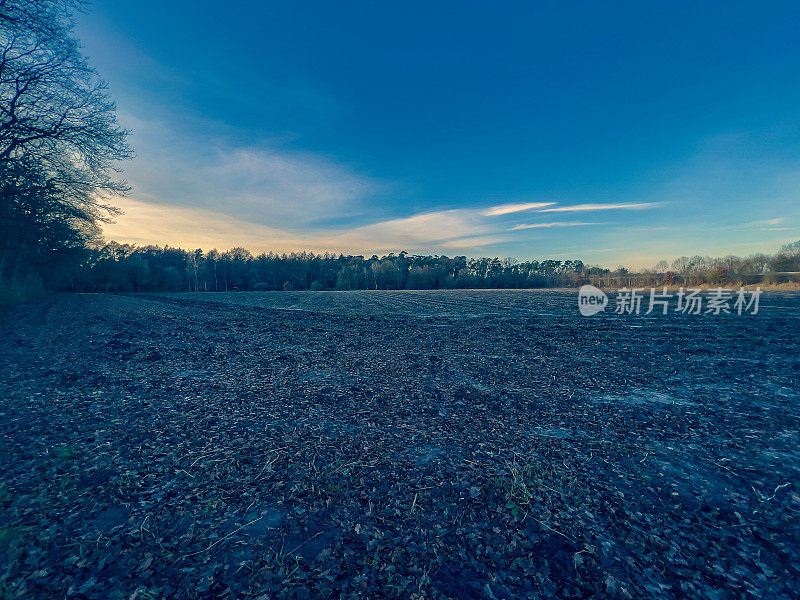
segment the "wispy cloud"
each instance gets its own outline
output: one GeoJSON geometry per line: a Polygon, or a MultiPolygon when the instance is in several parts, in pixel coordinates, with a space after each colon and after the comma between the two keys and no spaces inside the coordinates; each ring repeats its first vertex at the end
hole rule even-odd
{"type": "Polygon", "coordinates": [[[556,202],[533,202],[529,203],[522,203],[498,205],[487,209],[481,213],[485,216],[497,216],[532,210],[554,205],[556,202]]]}
{"type": "Polygon", "coordinates": [[[483,252],[493,245],[508,242],[510,238],[485,223],[479,210],[461,209],[434,211],[345,229],[304,228],[300,234],[286,229],[258,224],[205,209],[161,205],[128,198],[116,198],[113,203],[123,208],[125,214],[114,223],[104,226],[106,238],[141,245],[168,243],[186,248],[225,249],[236,246],[243,246],[256,253],[266,251],[290,251],[339,252],[370,255],[404,250],[423,252],[433,252],[451,250],[483,252]]]}
{"type": "Polygon", "coordinates": [[[290,152],[268,148],[245,148],[226,153],[218,153],[218,162],[206,169],[204,177],[212,186],[218,196],[224,194],[227,203],[234,204],[240,214],[268,219],[268,223],[296,226],[336,215],[360,213],[362,201],[381,187],[378,182],[357,174],[325,157],[306,153],[290,152]]]}
{"type": "Polygon", "coordinates": [[[710,227],[706,226],[702,228],[704,231],[709,232],[719,231],[724,232],[731,232],[738,231],[743,232],[760,230],[761,231],[788,231],[797,230],[797,227],[785,226],[777,226],[785,223],[786,219],[782,217],[779,218],[765,219],[753,221],[727,224],[720,226],[710,227]]]}
{"type": "Polygon", "coordinates": [[[133,143],[139,158],[124,165],[126,177],[133,187],[135,198],[155,205],[188,207],[206,209],[259,224],[288,228],[300,228],[336,217],[340,218],[362,215],[368,211],[371,198],[389,189],[391,184],[365,175],[325,155],[293,149],[278,140],[266,140],[247,145],[233,143],[225,133],[216,131],[201,139],[171,127],[162,119],[145,120],[128,117],[125,122],[134,124],[133,143]]]}
{"type": "Polygon", "coordinates": [[[779,225],[785,221],[786,218],[780,217],[778,218],[766,219],[753,221],[747,224],[750,225],[762,227],[767,227],[779,225]]]}
{"type": "Polygon", "coordinates": [[[550,223],[520,224],[509,229],[509,231],[513,231],[538,228],[564,227],[577,226],[603,225],[607,223],[589,222],[548,222],[550,223]]]}
{"type": "Polygon", "coordinates": [[[116,198],[111,201],[125,212],[115,222],[103,226],[104,234],[107,239],[140,245],[161,245],[166,244],[185,248],[226,249],[236,246],[243,246],[254,252],[258,252],[272,249],[299,250],[305,249],[302,240],[285,231],[228,216],[212,210],[156,204],[130,198],[116,198]]]}
{"type": "Polygon", "coordinates": [[[548,208],[543,209],[538,212],[579,212],[605,210],[641,210],[654,208],[662,205],[664,202],[647,202],[643,203],[627,203],[605,204],[583,204],[568,206],[548,208]]]}
{"type": "Polygon", "coordinates": [[[374,252],[402,249],[415,250],[443,248],[473,248],[471,240],[483,245],[498,241],[497,231],[482,218],[480,210],[466,209],[453,209],[421,213],[408,217],[386,220],[358,227],[338,233],[321,233],[323,237],[335,245],[351,248],[375,249],[374,252]]]}

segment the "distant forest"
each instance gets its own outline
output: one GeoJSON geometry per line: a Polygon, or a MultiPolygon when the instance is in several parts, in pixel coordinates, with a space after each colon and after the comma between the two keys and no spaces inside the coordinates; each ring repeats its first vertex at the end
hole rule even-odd
{"type": "Polygon", "coordinates": [[[410,255],[406,252],[370,257],[303,252],[283,254],[265,253],[255,256],[242,247],[224,252],[193,250],[153,246],[138,247],[114,242],[86,251],[85,259],[70,270],[60,269],[52,285],[76,291],[121,292],[317,290],[391,289],[532,288],[574,287],[588,283],[610,286],[635,285],[738,285],[752,283],[777,283],[800,280],[800,244],[799,240],[773,255],[758,254],[745,258],[730,256],[722,258],[682,257],[670,263],[662,261],[653,269],[633,273],[622,267],[615,269],[588,266],[579,260],[518,261],[510,259],[410,255]]]}

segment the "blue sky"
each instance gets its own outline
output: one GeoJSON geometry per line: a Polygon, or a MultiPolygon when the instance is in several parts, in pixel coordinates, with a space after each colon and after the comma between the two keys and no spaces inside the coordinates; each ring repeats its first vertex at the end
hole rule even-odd
{"type": "Polygon", "coordinates": [[[137,158],[123,167],[134,192],[117,202],[127,213],[105,231],[109,238],[209,248],[243,245],[253,250],[336,250],[366,254],[399,251],[540,258],[581,258],[590,263],[640,266],[684,254],[744,254],[773,250],[800,237],[800,38],[796,33],[800,7],[795,3],[474,3],[347,3],[156,1],[118,2],[97,0],[87,15],[80,15],[78,33],[93,64],[110,84],[123,125],[131,129],[137,158]]]}

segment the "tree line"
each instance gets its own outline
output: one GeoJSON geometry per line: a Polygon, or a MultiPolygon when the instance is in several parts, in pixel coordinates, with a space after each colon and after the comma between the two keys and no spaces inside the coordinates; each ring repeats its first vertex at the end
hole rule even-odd
{"type": "Polygon", "coordinates": [[[225,252],[194,250],[155,246],[140,247],[112,242],[88,250],[84,261],[61,275],[68,278],[67,290],[100,292],[133,292],[319,290],[500,288],[515,289],[576,287],[589,283],[604,287],[680,285],[716,285],[735,286],[753,283],[779,283],[790,280],[800,281],[800,245],[799,241],[784,247],[774,255],[757,254],[744,258],[729,256],[718,258],[696,256],[679,258],[670,263],[662,260],[655,268],[634,272],[622,267],[611,269],[586,265],[580,260],[519,261],[511,258],[469,258],[465,256],[413,255],[406,252],[369,257],[327,253],[296,252],[279,254],[272,252],[254,255],[244,248],[234,248],[225,252]]]}
{"type": "Polygon", "coordinates": [[[669,285],[743,285],[759,283],[768,284],[776,284],[790,282],[800,282],[800,240],[787,244],[774,254],[757,253],[744,258],[732,255],[722,257],[694,256],[682,256],[670,262],[663,260],[658,262],[653,269],[646,269],[639,275],[646,280],[669,285]]]}
{"type": "Polygon", "coordinates": [[[73,271],[70,289],[81,291],[127,292],[172,291],[232,291],[404,289],[499,288],[572,287],[582,281],[583,263],[577,260],[518,261],[511,259],[411,255],[407,252],[369,257],[327,253],[297,252],[279,254],[272,252],[254,256],[245,248],[234,248],[225,252],[193,250],[154,246],[139,247],[111,242],[90,252],[85,262],[73,271]]]}

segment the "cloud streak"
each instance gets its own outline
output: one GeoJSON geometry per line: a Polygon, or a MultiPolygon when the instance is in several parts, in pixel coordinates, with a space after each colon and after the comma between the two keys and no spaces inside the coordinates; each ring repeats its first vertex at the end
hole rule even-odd
{"type": "Polygon", "coordinates": [[[307,228],[300,233],[285,229],[258,224],[205,209],[159,205],[128,198],[117,198],[112,202],[124,210],[124,215],[103,228],[108,239],[143,245],[168,243],[185,248],[225,249],[241,245],[256,253],[268,251],[288,252],[293,251],[338,252],[370,255],[404,250],[423,252],[465,251],[482,252],[492,245],[507,242],[510,238],[482,221],[479,210],[459,209],[427,212],[404,218],[392,219],[347,229],[307,228]]]}
{"type": "Polygon", "coordinates": [[[509,231],[514,231],[538,228],[564,227],[579,226],[603,225],[607,223],[591,222],[546,222],[548,223],[525,224],[519,224],[509,229],[509,231]]]}
{"type": "Polygon", "coordinates": [[[542,209],[538,212],[580,212],[606,210],[642,210],[654,208],[662,205],[662,202],[645,202],[643,203],[627,203],[605,204],[595,204],[591,203],[568,206],[555,207],[542,209]]]}
{"type": "MultiPolygon", "coordinates": [[[[492,217],[532,211],[544,212],[555,203],[506,204],[497,206],[436,210],[354,226],[351,219],[336,227],[327,224],[301,223],[299,227],[296,220],[275,219],[275,225],[263,224],[246,212],[244,216],[229,212],[194,206],[167,205],[140,198],[120,198],[116,202],[125,212],[118,222],[104,227],[107,238],[144,245],[168,243],[188,248],[226,248],[244,246],[254,252],[279,251],[339,252],[369,255],[403,250],[426,253],[460,252],[478,254],[497,252],[496,246],[529,242],[530,237],[520,237],[523,231],[608,225],[608,223],[579,221],[557,221],[509,224],[507,218],[498,223],[492,217]]],[[[305,164],[268,153],[241,150],[222,158],[214,169],[227,173],[241,189],[249,189],[253,184],[281,173],[286,175],[284,187],[293,188],[288,182],[306,178],[305,164]]],[[[322,182],[316,196],[322,205],[348,201],[347,185],[340,189],[340,179],[329,187],[323,169],[315,172],[322,182]]],[[[313,196],[318,182],[312,178],[287,192],[313,196]]],[[[577,205],[578,209],[596,205],[577,205]]]]}
{"type": "Polygon", "coordinates": [[[749,225],[762,226],[775,226],[781,224],[786,220],[782,217],[778,218],[766,219],[754,221],[750,222],[749,225]]]}
{"type": "Polygon", "coordinates": [[[499,216],[551,206],[555,204],[555,202],[533,202],[529,203],[519,203],[499,205],[487,209],[481,213],[485,216],[499,216]]]}

